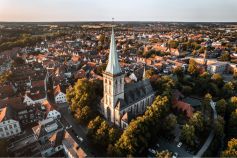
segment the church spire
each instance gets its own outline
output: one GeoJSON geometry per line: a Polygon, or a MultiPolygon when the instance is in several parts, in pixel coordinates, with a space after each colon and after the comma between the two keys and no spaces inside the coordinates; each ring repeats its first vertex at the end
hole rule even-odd
{"type": "Polygon", "coordinates": [[[110,45],[110,51],[109,55],[108,64],[105,71],[106,72],[111,74],[114,75],[121,73],[121,68],[119,64],[117,50],[116,51],[116,46],[114,32],[113,26],[112,28],[111,40],[110,45]]]}
{"type": "Polygon", "coordinates": [[[143,76],[143,80],[147,79],[146,78],[146,71],[145,66],[144,64],[143,76]]]}

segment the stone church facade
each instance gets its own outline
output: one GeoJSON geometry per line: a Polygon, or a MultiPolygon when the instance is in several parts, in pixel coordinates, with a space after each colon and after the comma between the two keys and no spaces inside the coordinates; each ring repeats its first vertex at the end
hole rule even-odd
{"type": "Polygon", "coordinates": [[[147,106],[151,105],[154,99],[154,92],[152,88],[149,80],[144,78],[144,79],[135,83],[130,83],[125,85],[124,79],[125,75],[122,71],[118,59],[118,55],[116,50],[116,46],[113,28],[112,29],[111,39],[110,46],[110,50],[108,62],[106,69],[103,73],[103,82],[104,94],[103,98],[101,102],[101,112],[109,122],[113,123],[122,128],[126,128],[132,118],[136,117],[137,115],[145,112],[147,106]]]}

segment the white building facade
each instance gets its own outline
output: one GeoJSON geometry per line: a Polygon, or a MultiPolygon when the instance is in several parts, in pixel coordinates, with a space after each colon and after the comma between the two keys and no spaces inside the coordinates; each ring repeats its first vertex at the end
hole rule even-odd
{"type": "Polygon", "coordinates": [[[66,101],[66,94],[65,94],[61,92],[59,93],[55,96],[55,102],[58,103],[65,103],[66,101]]]}
{"type": "Polygon", "coordinates": [[[19,122],[15,120],[11,119],[10,120],[6,120],[1,122],[0,125],[0,138],[4,138],[11,137],[11,136],[19,134],[21,132],[21,128],[19,122]]]}

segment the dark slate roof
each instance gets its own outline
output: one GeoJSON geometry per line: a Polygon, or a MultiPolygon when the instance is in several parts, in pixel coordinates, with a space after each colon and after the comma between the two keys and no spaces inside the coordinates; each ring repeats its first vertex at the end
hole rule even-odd
{"type": "Polygon", "coordinates": [[[127,84],[125,85],[124,94],[124,100],[120,99],[118,100],[117,107],[119,109],[123,109],[130,106],[131,105],[146,97],[154,92],[152,88],[149,80],[147,79],[135,83],[127,84]]]}
{"type": "Polygon", "coordinates": [[[59,130],[63,128],[63,126],[60,121],[52,119],[51,117],[50,119],[44,120],[39,122],[39,125],[36,126],[32,128],[34,132],[38,137],[39,138],[47,135],[50,134],[54,133],[59,130]]]}

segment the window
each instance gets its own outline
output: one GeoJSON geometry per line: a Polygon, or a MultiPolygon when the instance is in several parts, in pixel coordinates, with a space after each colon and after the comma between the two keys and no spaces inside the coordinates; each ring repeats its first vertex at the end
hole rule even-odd
{"type": "Polygon", "coordinates": [[[18,125],[14,124],[14,128],[18,127],[16,126],[18,125]]]}
{"type": "Polygon", "coordinates": [[[2,130],[4,129],[0,128],[0,132],[4,131],[2,130]]]}
{"type": "Polygon", "coordinates": [[[7,126],[5,126],[5,130],[8,130],[7,126]]]}
{"type": "Polygon", "coordinates": [[[9,125],[9,129],[12,129],[12,125],[9,125]]]}

